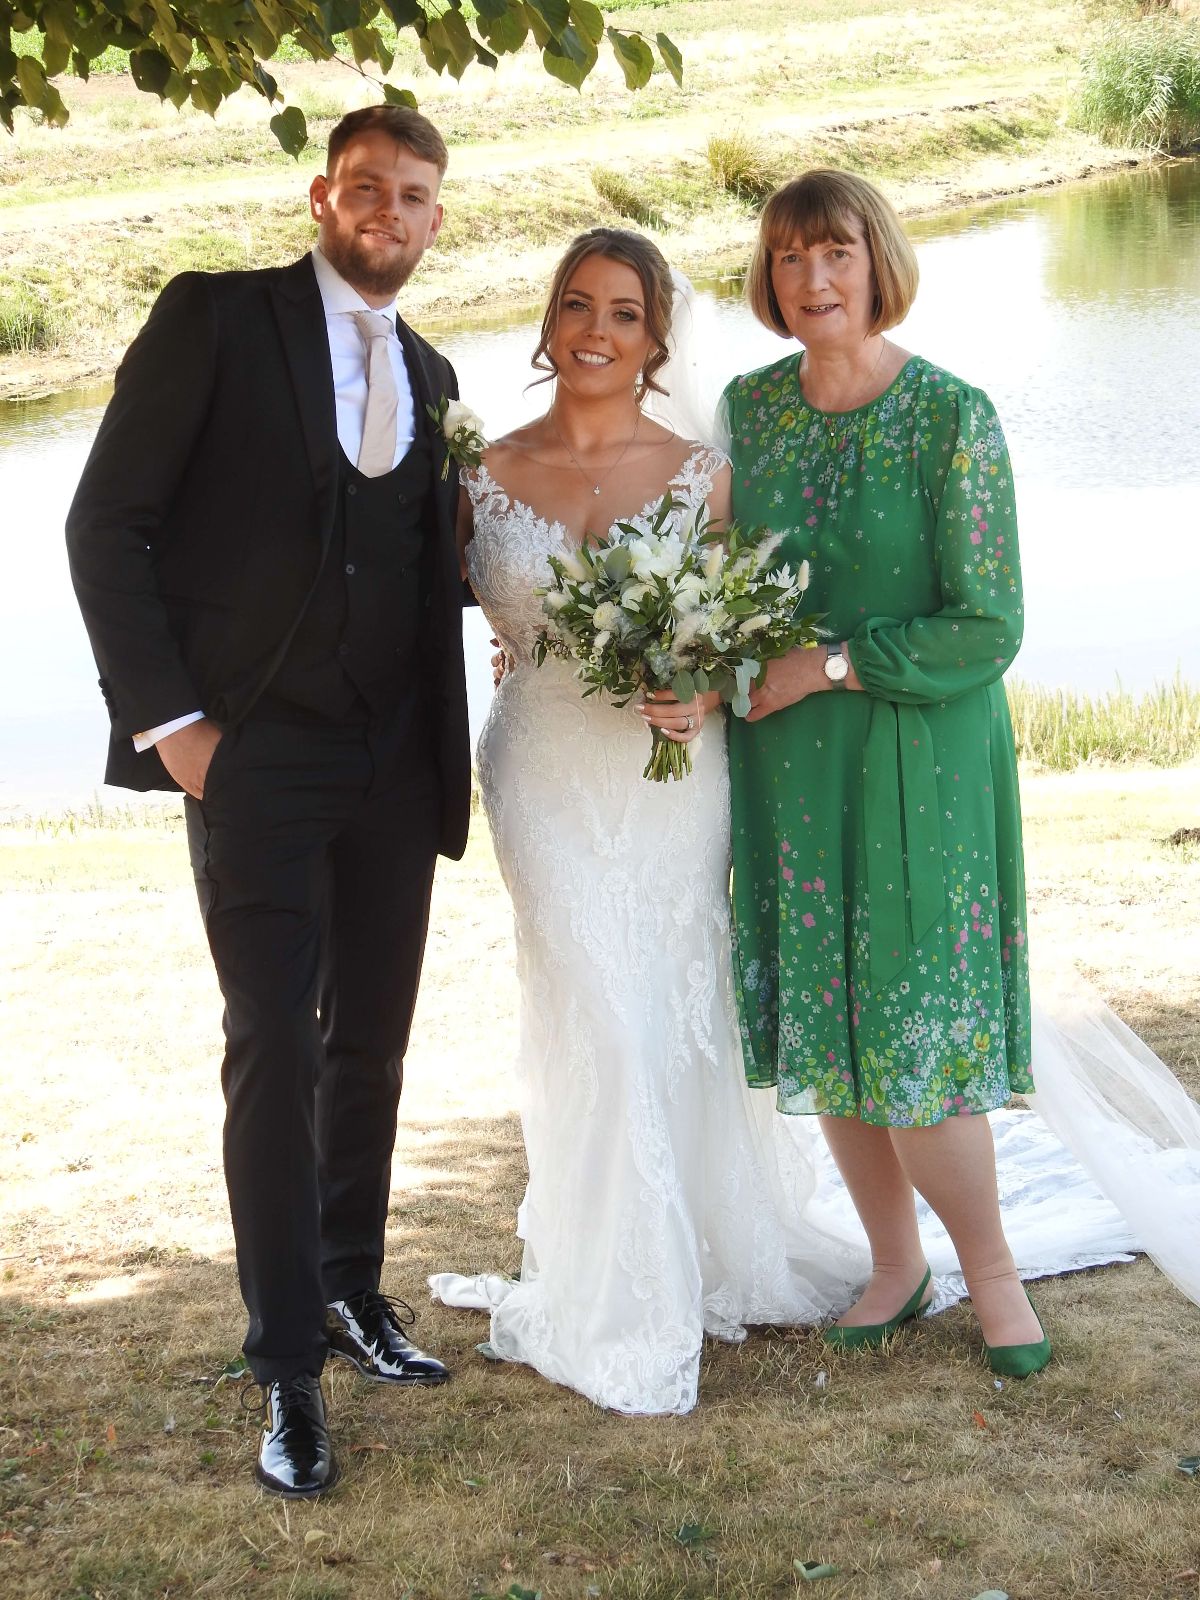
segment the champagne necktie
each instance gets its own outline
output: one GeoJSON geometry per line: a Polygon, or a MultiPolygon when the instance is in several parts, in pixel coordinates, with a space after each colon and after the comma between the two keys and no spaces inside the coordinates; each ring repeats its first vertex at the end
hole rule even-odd
{"type": "Polygon", "coordinates": [[[363,423],[362,439],[357,464],[359,470],[365,477],[379,477],[392,470],[395,455],[398,399],[394,374],[388,348],[390,338],[394,335],[394,326],[386,316],[364,310],[353,314],[367,350],[367,372],[368,394],[363,423]]]}

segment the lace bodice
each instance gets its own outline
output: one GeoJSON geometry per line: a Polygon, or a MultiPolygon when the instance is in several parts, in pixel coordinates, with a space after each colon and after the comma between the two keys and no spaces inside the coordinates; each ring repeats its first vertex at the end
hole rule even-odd
{"type": "MultiPolygon", "coordinates": [[[[466,550],[468,575],[474,592],[506,652],[516,663],[527,663],[544,615],[536,588],[548,579],[548,556],[567,547],[566,531],[560,521],[548,520],[522,501],[511,498],[491,475],[485,463],[460,473],[474,508],[474,535],[466,550]]],[[[714,476],[728,459],[714,448],[697,445],[665,488],[679,504],[672,521],[677,525],[704,506],[712,490],[714,476]]],[[[621,521],[649,528],[662,497],[649,501],[639,512],[621,521]]]]}

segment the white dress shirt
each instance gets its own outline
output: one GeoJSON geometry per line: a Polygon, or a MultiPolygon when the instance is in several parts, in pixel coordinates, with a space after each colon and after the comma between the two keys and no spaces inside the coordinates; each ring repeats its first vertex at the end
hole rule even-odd
{"type": "Polygon", "coordinates": [[[382,308],[369,307],[358,292],[332,266],[317,247],[313,248],[312,259],[325,312],[333,373],[338,439],[349,461],[357,464],[367,400],[367,348],[353,318],[355,312],[372,311],[387,319],[393,330],[387,345],[397,389],[397,437],[393,463],[393,469],[407,453],[415,437],[414,398],[402,347],[395,331],[397,304],[395,299],[382,308]]]}
{"type": "MultiPolygon", "coordinates": [[[[407,453],[415,437],[414,397],[401,343],[395,329],[398,302],[394,299],[382,308],[370,307],[314,245],[312,260],[324,309],[333,375],[337,434],[342,449],[350,461],[357,464],[367,400],[367,348],[354,320],[354,313],[370,309],[388,320],[394,330],[387,344],[397,388],[397,434],[393,469],[407,453]]],[[[203,718],[204,712],[196,710],[134,736],[135,750],[143,752],[173,732],[203,718]]]]}

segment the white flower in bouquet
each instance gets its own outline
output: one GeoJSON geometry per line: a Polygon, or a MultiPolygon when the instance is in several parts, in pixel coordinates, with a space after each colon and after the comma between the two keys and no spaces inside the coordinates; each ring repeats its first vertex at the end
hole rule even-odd
{"type": "Polygon", "coordinates": [[[683,541],[673,536],[662,538],[643,536],[632,540],[628,546],[633,572],[637,577],[644,580],[653,577],[671,578],[679,572],[685,547],[683,541]]]}
{"type": "Polygon", "coordinates": [[[675,586],[673,601],[673,609],[681,618],[694,611],[700,606],[705,590],[705,580],[700,573],[692,571],[682,574],[675,586]]]}

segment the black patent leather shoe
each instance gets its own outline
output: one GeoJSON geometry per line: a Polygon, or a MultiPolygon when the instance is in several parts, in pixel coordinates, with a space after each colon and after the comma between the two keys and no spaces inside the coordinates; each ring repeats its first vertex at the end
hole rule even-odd
{"type": "Polygon", "coordinates": [[[265,1416],[255,1473],[260,1484],[270,1492],[288,1498],[312,1498],[333,1487],[339,1476],[332,1451],[319,1377],[304,1374],[265,1385],[265,1416]]]}
{"type": "Polygon", "coordinates": [[[368,1291],[328,1305],[326,1329],[330,1353],[352,1363],[363,1376],[373,1381],[408,1386],[432,1386],[446,1382],[451,1374],[440,1361],[423,1352],[408,1340],[405,1331],[415,1320],[414,1314],[405,1302],[393,1299],[375,1291],[368,1291]]]}

